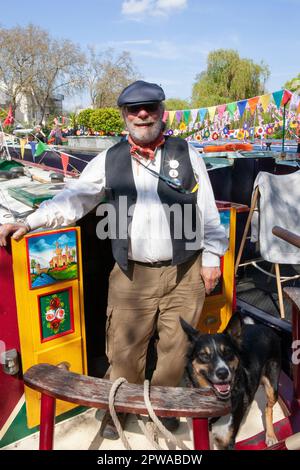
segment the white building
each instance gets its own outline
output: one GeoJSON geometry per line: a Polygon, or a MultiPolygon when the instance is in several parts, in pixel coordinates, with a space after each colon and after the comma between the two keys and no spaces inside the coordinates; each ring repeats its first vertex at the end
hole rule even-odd
{"type": "MultiPolygon", "coordinates": [[[[40,123],[41,118],[41,114],[38,110],[34,102],[33,96],[23,94],[21,97],[14,116],[16,122],[23,124],[31,124],[29,125],[40,123]]],[[[63,111],[63,105],[64,95],[60,94],[56,94],[51,97],[49,101],[49,104],[46,109],[45,115],[43,119],[44,124],[47,121],[49,116],[54,114],[58,115],[62,115],[63,111]]],[[[0,82],[0,108],[8,108],[10,103],[9,96],[6,95],[5,85],[0,82]]]]}

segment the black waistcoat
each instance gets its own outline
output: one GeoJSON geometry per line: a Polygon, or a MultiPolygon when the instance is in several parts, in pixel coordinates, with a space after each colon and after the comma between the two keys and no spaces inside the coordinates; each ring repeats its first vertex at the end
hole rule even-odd
{"type": "MultiPolygon", "coordinates": [[[[116,213],[116,219],[117,227],[115,239],[111,238],[113,255],[119,266],[125,271],[128,269],[128,237],[124,238],[119,234],[119,200],[120,196],[127,196],[128,207],[137,202],[137,191],[135,186],[129,145],[127,141],[118,143],[107,151],[105,167],[106,183],[106,201],[114,206],[116,213]]],[[[179,179],[183,188],[188,191],[192,191],[196,183],[189,155],[187,142],[182,139],[173,137],[167,138],[162,148],[162,153],[160,173],[172,180],[169,174],[170,169],[169,160],[176,160],[180,165],[176,168],[178,174],[177,179],[179,179]]],[[[196,226],[196,218],[199,217],[196,209],[197,195],[197,191],[186,194],[172,188],[163,180],[159,179],[157,190],[158,195],[162,203],[170,207],[174,204],[180,204],[183,213],[185,204],[190,205],[190,212],[192,217],[191,226],[192,232],[195,232],[196,226]]],[[[172,216],[168,217],[173,251],[172,264],[177,265],[191,258],[200,249],[199,245],[196,249],[186,249],[186,243],[192,243],[196,238],[186,238],[183,230],[180,238],[174,235],[174,221],[172,216]]],[[[129,209],[127,212],[127,229],[132,220],[132,213],[128,216],[129,209]]]]}

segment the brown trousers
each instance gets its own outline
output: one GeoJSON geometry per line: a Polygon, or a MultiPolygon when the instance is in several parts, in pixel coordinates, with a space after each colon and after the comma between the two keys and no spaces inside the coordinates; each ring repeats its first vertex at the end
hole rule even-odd
{"type": "Polygon", "coordinates": [[[110,380],[115,380],[120,377],[125,377],[130,383],[143,383],[145,376],[145,365],[149,341],[156,327],[159,337],[157,344],[157,363],[151,383],[155,385],[178,386],[184,371],[188,342],[179,322],[179,316],[195,327],[199,320],[205,297],[205,289],[200,273],[201,257],[199,256],[178,266],[153,267],[130,262],[131,272],[129,276],[125,275],[116,263],[110,274],[106,331],[106,351],[110,364],[110,380]]]}

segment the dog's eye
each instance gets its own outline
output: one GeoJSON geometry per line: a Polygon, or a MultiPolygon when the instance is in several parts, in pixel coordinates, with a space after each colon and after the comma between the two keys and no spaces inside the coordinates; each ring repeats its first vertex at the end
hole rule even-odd
{"type": "Polygon", "coordinates": [[[229,349],[224,349],[222,353],[223,357],[229,360],[232,359],[233,359],[234,355],[233,351],[229,349]]]}
{"type": "Polygon", "coordinates": [[[209,362],[211,358],[210,354],[209,354],[206,352],[202,352],[200,353],[199,353],[198,357],[201,362],[209,362]]]}

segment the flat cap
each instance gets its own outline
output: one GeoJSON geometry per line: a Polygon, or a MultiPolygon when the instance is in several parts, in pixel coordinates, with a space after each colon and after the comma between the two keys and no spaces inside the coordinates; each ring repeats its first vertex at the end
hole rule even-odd
{"type": "Polygon", "coordinates": [[[141,104],[159,102],[165,100],[165,94],[162,88],[158,85],[154,83],[151,83],[140,80],[134,82],[125,88],[121,93],[118,99],[117,103],[119,107],[126,106],[124,105],[141,104]]]}

